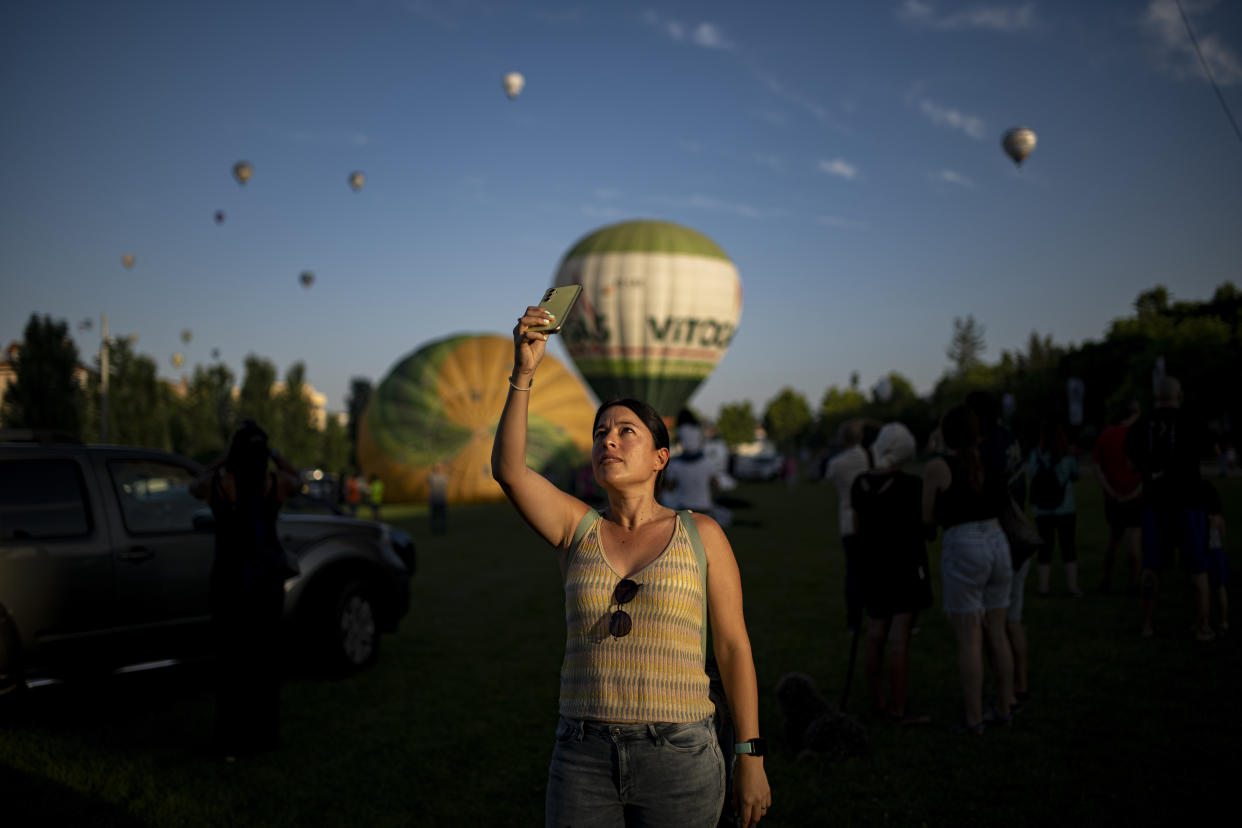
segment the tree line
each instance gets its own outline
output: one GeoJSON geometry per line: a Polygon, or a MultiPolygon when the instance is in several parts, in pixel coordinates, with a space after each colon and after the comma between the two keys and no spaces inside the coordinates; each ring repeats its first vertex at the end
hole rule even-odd
{"type": "Polygon", "coordinates": [[[909,426],[923,445],[943,412],[974,390],[985,390],[1008,402],[1006,418],[1026,446],[1036,442],[1040,422],[1048,418],[1061,423],[1082,443],[1088,444],[1103,426],[1119,419],[1126,402],[1134,398],[1147,410],[1154,404],[1153,381],[1160,372],[1180,379],[1188,409],[1205,424],[1219,443],[1233,439],[1233,424],[1242,409],[1242,386],[1233,380],[1242,375],[1242,292],[1226,281],[1205,301],[1173,301],[1167,288],[1160,285],[1137,295],[1133,315],[1113,320],[1102,340],[1064,346],[1033,330],[1023,348],[1004,351],[994,364],[984,362],[985,328],[971,316],[956,319],[946,354],[950,365],[929,395],[919,396],[910,381],[894,370],[871,389],[860,389],[856,372],[844,389],[833,384],[824,393],[816,411],[799,391],[786,387],[767,403],[759,416],[749,400],[723,405],[716,420],[717,430],[731,446],[752,440],[759,424],[783,451],[828,448],[844,421],[859,417],[885,422],[897,420],[909,426]],[[1082,382],[1082,426],[1069,423],[1071,378],[1082,382]]]}
{"type": "Polygon", "coordinates": [[[234,429],[245,419],[254,420],[267,431],[271,442],[297,467],[319,466],[335,472],[355,466],[354,447],[357,420],[371,395],[371,381],[360,377],[352,379],[346,423],[329,414],[322,429],[317,425],[309,396],[304,362],[295,362],[286,369],[282,385],[277,385],[277,369],[271,361],[256,355],[246,356],[240,387],[231,368],[220,362],[197,366],[180,387],[159,379],[155,359],[135,351],[131,342],[121,338],[109,343],[107,406],[104,414],[98,354],[84,382],[80,382],[80,358],[66,322],[33,314],[26,325],[15,363],[16,375],[0,404],[0,423],[7,428],[26,428],[59,432],[89,442],[107,442],[168,450],[207,463],[225,452],[234,429]]]}

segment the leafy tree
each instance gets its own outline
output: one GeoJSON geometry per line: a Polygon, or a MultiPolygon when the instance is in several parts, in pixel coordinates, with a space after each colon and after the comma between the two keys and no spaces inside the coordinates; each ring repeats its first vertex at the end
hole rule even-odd
{"type": "Polygon", "coordinates": [[[738,403],[726,404],[722,406],[716,423],[717,432],[730,447],[753,441],[754,439],[757,421],[749,400],[738,403]]]}
{"type": "Polygon", "coordinates": [[[321,438],[318,465],[333,472],[338,472],[345,469],[350,459],[350,444],[347,430],[338,417],[329,413],[321,438]]]}
{"type": "Polygon", "coordinates": [[[226,452],[236,419],[235,413],[236,403],[233,396],[234,376],[225,364],[217,363],[206,367],[196,366],[180,408],[180,429],[183,433],[180,439],[174,439],[176,450],[205,464],[226,452]]]}
{"type": "Polygon", "coordinates": [[[0,419],[8,427],[51,429],[80,434],[84,398],[74,374],[78,364],[78,351],[68,332],[68,325],[65,321],[55,322],[49,317],[32,314],[25,329],[16,364],[16,378],[5,392],[0,419]]]}
{"type": "MultiPolygon", "coordinates": [[[[169,385],[158,378],[157,365],[151,357],[134,353],[132,342],[123,338],[109,344],[109,363],[107,439],[111,443],[155,448],[165,450],[172,450],[171,421],[174,409],[180,405],[169,385]]],[[[91,397],[98,399],[101,392],[98,375],[91,377],[88,388],[91,397]]]]}
{"type": "Polygon", "coordinates": [[[769,436],[781,448],[794,448],[808,437],[812,423],[811,410],[804,396],[790,387],[785,387],[767,404],[763,417],[763,425],[769,436]]]}
{"type": "Polygon", "coordinates": [[[953,365],[954,374],[959,377],[964,377],[975,367],[980,364],[985,344],[983,326],[978,324],[972,315],[968,315],[964,320],[959,317],[954,318],[952,339],[946,353],[953,365]]]}
{"type": "Polygon", "coordinates": [[[284,386],[276,397],[276,418],[272,425],[272,443],[285,454],[290,463],[297,467],[311,466],[319,457],[322,438],[312,420],[312,405],[307,393],[305,378],[305,365],[301,362],[296,362],[286,371],[284,386]]]}
{"type": "Polygon", "coordinates": [[[364,377],[351,377],[350,386],[350,391],[346,401],[348,416],[348,436],[351,449],[351,463],[357,465],[357,457],[356,453],[358,424],[364,414],[373,390],[372,382],[364,377]]]}
{"type": "Polygon", "coordinates": [[[247,356],[244,363],[245,371],[238,399],[238,420],[251,419],[270,434],[275,444],[279,436],[278,430],[277,404],[272,391],[276,380],[276,369],[270,361],[252,354],[247,356]]]}

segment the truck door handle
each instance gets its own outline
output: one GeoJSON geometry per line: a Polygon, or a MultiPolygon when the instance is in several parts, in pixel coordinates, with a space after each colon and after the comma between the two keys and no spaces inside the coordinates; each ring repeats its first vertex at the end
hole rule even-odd
{"type": "Polygon", "coordinates": [[[122,560],[133,562],[138,562],[149,559],[153,557],[153,552],[148,548],[141,546],[134,546],[127,550],[120,552],[118,557],[122,560]]]}

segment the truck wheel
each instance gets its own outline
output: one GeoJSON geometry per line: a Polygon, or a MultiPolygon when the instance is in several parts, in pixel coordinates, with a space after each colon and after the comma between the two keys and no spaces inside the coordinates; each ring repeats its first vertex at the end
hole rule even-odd
{"type": "Polygon", "coordinates": [[[372,590],[364,580],[357,579],[347,582],[330,605],[331,611],[328,628],[326,657],[330,667],[342,672],[354,672],[369,666],[374,662],[378,655],[380,641],[379,636],[378,611],[372,590]]]}

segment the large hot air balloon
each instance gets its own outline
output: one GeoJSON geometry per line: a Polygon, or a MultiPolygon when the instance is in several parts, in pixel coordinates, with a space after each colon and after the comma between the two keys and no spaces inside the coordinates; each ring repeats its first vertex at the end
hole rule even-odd
{"type": "MultiPolygon", "coordinates": [[[[358,425],[358,459],[365,475],[378,474],[389,497],[397,501],[425,501],[428,494],[428,476],[435,462],[444,462],[449,472],[448,499],[453,502],[501,499],[504,493],[491,477],[490,458],[495,431],[509,389],[505,377],[512,370],[513,338],[499,335],[458,335],[429,343],[400,360],[376,388],[358,425]]],[[[570,370],[549,354],[542,361],[536,382],[538,391],[530,397],[527,463],[544,474],[565,473],[589,458],[594,407],[586,388],[570,370]]]]}
{"type": "Polygon", "coordinates": [[[719,246],[699,232],[665,221],[631,221],[602,228],[581,239],[564,255],[554,279],[555,285],[582,284],[582,299],[566,321],[562,336],[574,363],[601,401],[622,397],[644,399],[666,417],[674,416],[720,360],[731,342],[740,317],[742,301],[741,284],[736,268],[719,246]]]}
{"type": "Polygon", "coordinates": [[[525,81],[524,77],[521,73],[515,72],[510,72],[505,74],[502,81],[504,90],[510,100],[515,99],[521,92],[524,87],[525,81]]]}
{"type": "Polygon", "coordinates": [[[127,268],[131,268],[135,262],[135,258],[133,254],[124,254],[122,258],[123,265],[127,268]]]}
{"type": "Polygon", "coordinates": [[[244,185],[249,181],[253,174],[253,168],[250,162],[244,161],[239,161],[233,165],[233,174],[240,185],[244,185]]]}
{"type": "Polygon", "coordinates": [[[299,280],[303,288],[308,289],[312,286],[315,279],[314,273],[308,270],[302,272],[299,277],[299,280]]]}
{"type": "Polygon", "coordinates": [[[349,175],[348,180],[349,186],[356,192],[362,189],[366,181],[366,177],[364,173],[360,171],[354,171],[349,175]]]}
{"type": "Polygon", "coordinates": [[[1036,132],[1026,127],[1016,127],[1004,133],[1001,144],[1005,152],[1020,169],[1023,162],[1035,148],[1037,141],[1036,132]]]}

